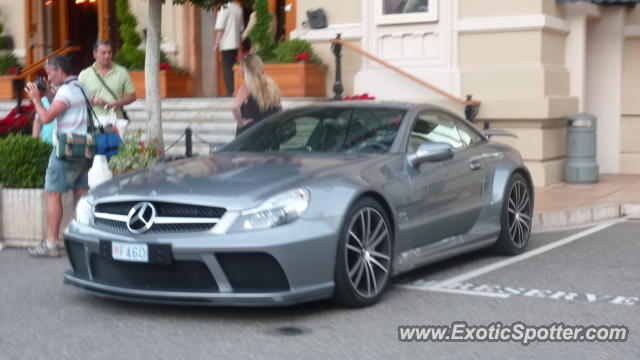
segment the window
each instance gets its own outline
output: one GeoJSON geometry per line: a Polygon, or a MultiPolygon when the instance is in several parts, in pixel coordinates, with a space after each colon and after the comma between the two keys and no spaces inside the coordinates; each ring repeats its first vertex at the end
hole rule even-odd
{"type": "Polygon", "coordinates": [[[438,0],[376,0],[376,23],[381,24],[413,23],[420,22],[432,22],[438,20],[438,0]]]}
{"type": "Polygon", "coordinates": [[[413,126],[410,136],[408,147],[409,152],[415,152],[421,144],[431,142],[438,142],[450,144],[455,149],[461,149],[467,145],[461,138],[459,132],[452,119],[448,116],[439,112],[429,111],[419,113],[413,126]]]}
{"type": "Polygon", "coordinates": [[[457,129],[461,139],[465,146],[470,146],[485,139],[479,134],[477,130],[463,120],[456,118],[444,113],[438,113],[439,118],[448,119],[453,122],[457,129]]]}
{"type": "Polygon", "coordinates": [[[294,152],[298,151],[309,152],[348,153],[387,153],[393,144],[406,111],[399,109],[375,108],[330,108],[296,113],[290,117],[284,113],[256,125],[226,147],[225,151],[271,152],[280,151],[294,152]]]}

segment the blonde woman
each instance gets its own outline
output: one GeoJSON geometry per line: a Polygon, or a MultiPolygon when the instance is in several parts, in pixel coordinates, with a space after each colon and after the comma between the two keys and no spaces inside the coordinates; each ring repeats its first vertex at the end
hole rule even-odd
{"type": "Polygon", "coordinates": [[[264,66],[260,56],[253,54],[248,54],[240,59],[240,70],[244,83],[240,86],[238,90],[232,106],[233,113],[238,125],[236,134],[239,134],[263,119],[281,110],[282,108],[280,90],[274,80],[264,72],[264,66]]]}

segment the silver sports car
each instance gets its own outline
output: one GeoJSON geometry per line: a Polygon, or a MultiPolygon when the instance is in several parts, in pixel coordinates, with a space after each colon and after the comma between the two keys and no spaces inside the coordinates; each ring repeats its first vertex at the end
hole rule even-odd
{"type": "Polygon", "coordinates": [[[177,161],[115,178],[80,199],[74,219],[65,233],[65,244],[72,269],[65,274],[65,282],[98,295],[125,300],[182,304],[275,305],[296,303],[331,297],[348,306],[367,306],[379,300],[393,275],[466,252],[488,247],[507,254],[520,254],[529,242],[533,205],[533,189],[530,175],[517,151],[507,146],[489,142],[486,136],[468,122],[443,109],[426,105],[379,103],[338,102],[289,110],[275,115],[252,127],[214,155],[177,161]]]}

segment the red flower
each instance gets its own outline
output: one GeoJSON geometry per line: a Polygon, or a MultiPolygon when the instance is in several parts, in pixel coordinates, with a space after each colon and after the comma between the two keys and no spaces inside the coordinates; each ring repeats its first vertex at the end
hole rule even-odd
{"type": "Polygon", "coordinates": [[[142,147],[144,147],[145,144],[141,139],[137,144],[142,147]]]}
{"type": "Polygon", "coordinates": [[[172,69],[171,65],[165,62],[161,62],[163,63],[160,63],[159,68],[161,70],[171,71],[172,69]]]}
{"type": "Polygon", "coordinates": [[[371,96],[367,93],[365,93],[358,95],[346,96],[342,99],[345,100],[374,100],[375,98],[375,96],[371,96]]]}
{"type": "Polygon", "coordinates": [[[30,124],[35,115],[35,111],[33,103],[28,104],[30,105],[25,105],[21,106],[20,113],[17,107],[14,108],[7,114],[6,118],[0,119],[0,134],[6,135],[6,134],[19,131],[25,127],[30,124]]]}
{"type": "Polygon", "coordinates": [[[17,75],[18,71],[18,67],[16,66],[12,66],[8,68],[4,74],[5,75],[17,75]]]}
{"type": "Polygon", "coordinates": [[[307,51],[302,51],[304,52],[300,53],[294,57],[294,60],[299,61],[304,61],[305,63],[309,62],[310,58],[310,53],[307,51]]]}

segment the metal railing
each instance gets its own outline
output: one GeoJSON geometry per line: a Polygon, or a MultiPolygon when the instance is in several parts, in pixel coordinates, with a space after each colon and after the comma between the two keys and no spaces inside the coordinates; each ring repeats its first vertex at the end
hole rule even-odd
{"type": "Polygon", "coordinates": [[[430,83],[413,75],[382,59],[371,54],[352,44],[345,42],[341,39],[341,34],[337,34],[336,38],[331,40],[331,45],[336,61],[336,76],[333,88],[335,100],[341,100],[343,90],[341,68],[341,55],[342,47],[346,47],[362,56],[366,57],[430,89],[457,103],[465,106],[465,116],[469,121],[473,121],[477,116],[481,102],[472,99],[472,95],[468,95],[463,99],[437,87],[430,83]]]}
{"type": "Polygon", "coordinates": [[[17,102],[17,107],[19,112],[22,112],[21,103],[24,95],[23,93],[27,80],[32,80],[33,76],[43,68],[47,60],[52,57],[58,55],[65,55],[82,49],[80,47],[72,46],[67,47],[56,50],[40,59],[19,72],[19,74],[15,75],[12,80],[12,86],[16,96],[17,102]]]}

